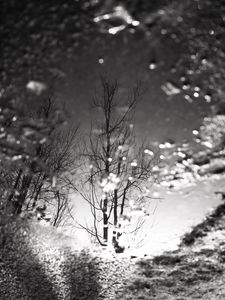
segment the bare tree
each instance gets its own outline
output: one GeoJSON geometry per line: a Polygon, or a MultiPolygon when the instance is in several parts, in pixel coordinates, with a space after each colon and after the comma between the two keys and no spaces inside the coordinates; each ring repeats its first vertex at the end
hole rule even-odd
{"type": "MultiPolygon", "coordinates": [[[[75,167],[76,157],[75,146],[78,126],[64,125],[61,124],[63,120],[60,116],[60,110],[55,104],[51,98],[47,97],[39,107],[32,111],[23,111],[19,113],[14,107],[7,107],[2,110],[3,117],[1,122],[4,127],[4,133],[0,140],[2,146],[1,150],[2,178],[5,178],[1,185],[3,198],[1,202],[2,209],[7,207],[12,215],[20,215],[29,212],[36,212],[40,214],[42,208],[48,206],[54,207],[53,214],[53,225],[58,225],[66,220],[63,219],[63,213],[68,213],[71,209],[71,204],[68,195],[68,189],[66,189],[63,174],[68,173],[75,167]],[[3,157],[7,163],[4,163],[3,157]]],[[[45,214],[42,209],[42,216],[45,214]]]]}
{"type": "Polygon", "coordinates": [[[151,170],[153,166],[153,152],[145,147],[143,143],[140,147],[136,145],[137,141],[134,137],[132,119],[137,102],[140,95],[140,89],[138,85],[129,93],[125,102],[121,102],[117,81],[111,82],[101,78],[101,94],[95,94],[92,103],[92,109],[99,111],[98,121],[95,123],[95,127],[92,125],[88,140],[85,145],[84,156],[89,165],[90,171],[83,172],[84,176],[84,180],[83,185],[86,189],[79,189],[79,193],[82,195],[83,199],[89,203],[94,222],[93,228],[81,225],[84,228],[92,235],[96,237],[98,241],[101,245],[107,245],[109,238],[109,226],[113,226],[113,233],[112,242],[115,247],[118,247],[118,240],[120,233],[121,222],[125,219],[125,210],[127,206],[132,205],[139,209],[143,211],[140,206],[136,206],[144,199],[144,188],[146,191],[146,182],[151,175],[151,170]],[[102,235],[99,231],[99,223],[103,223],[102,235]],[[131,204],[130,200],[134,200],[134,204],[131,204]]]}
{"type": "Polygon", "coordinates": [[[41,207],[46,206],[46,211],[43,211],[41,215],[41,219],[48,220],[52,225],[57,227],[59,226],[68,225],[72,218],[72,201],[70,195],[70,189],[65,178],[70,178],[72,173],[77,167],[76,144],[77,146],[77,127],[73,126],[67,126],[54,131],[50,143],[46,143],[41,152],[40,156],[44,164],[47,166],[50,176],[41,170],[37,173],[35,175],[31,184],[28,196],[26,202],[28,212],[29,211],[41,207]]]}

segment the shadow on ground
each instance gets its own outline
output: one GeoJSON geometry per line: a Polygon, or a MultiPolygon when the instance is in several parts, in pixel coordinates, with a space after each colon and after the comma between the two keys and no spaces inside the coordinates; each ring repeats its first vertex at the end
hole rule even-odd
{"type": "Polygon", "coordinates": [[[30,225],[19,221],[15,221],[10,224],[0,228],[0,283],[0,300],[56,300],[60,299],[77,300],[93,300],[97,299],[99,291],[99,285],[97,281],[98,269],[94,259],[89,254],[84,252],[78,253],[72,253],[67,249],[56,250],[50,249],[48,245],[43,245],[47,240],[41,241],[31,234],[30,225]]]}

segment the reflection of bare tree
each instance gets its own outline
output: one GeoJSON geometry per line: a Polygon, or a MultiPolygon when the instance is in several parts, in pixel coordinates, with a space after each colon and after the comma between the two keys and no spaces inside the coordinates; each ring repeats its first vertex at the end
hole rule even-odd
{"type": "Polygon", "coordinates": [[[49,204],[51,199],[51,206],[55,206],[53,214],[57,215],[57,224],[59,224],[59,214],[62,222],[62,213],[67,210],[62,208],[62,203],[70,208],[69,198],[58,205],[58,199],[55,192],[56,188],[55,183],[57,177],[57,188],[62,196],[65,191],[64,198],[69,191],[65,187],[65,182],[63,182],[63,174],[72,170],[75,164],[75,143],[77,132],[77,127],[71,126],[61,125],[60,115],[62,113],[52,100],[49,98],[45,101],[41,102],[40,107],[31,108],[24,105],[20,110],[12,106],[3,106],[1,122],[3,133],[0,138],[1,148],[1,174],[3,178],[1,188],[2,190],[1,209],[5,209],[14,215],[20,215],[29,212],[34,213],[39,206],[41,200],[41,206],[49,204]],[[60,214],[58,211],[60,207],[60,214]]]}
{"type": "MultiPolygon", "coordinates": [[[[143,198],[144,184],[151,174],[152,162],[152,157],[153,153],[149,149],[145,149],[144,145],[137,147],[133,131],[133,125],[131,121],[140,92],[139,86],[135,87],[125,103],[119,103],[118,85],[116,81],[111,83],[104,79],[101,82],[102,87],[100,95],[95,95],[91,106],[100,114],[96,123],[96,127],[92,127],[89,137],[89,140],[85,147],[84,158],[88,161],[89,165],[90,171],[84,175],[84,182],[85,188],[78,189],[83,199],[89,203],[94,222],[92,229],[86,226],[82,226],[92,235],[96,237],[99,243],[103,244],[108,242],[108,232],[109,226],[113,225],[114,229],[113,236],[113,243],[117,245],[117,240],[119,236],[119,225],[124,216],[126,207],[129,206],[129,200],[134,199],[140,203],[143,198]],[[102,234],[99,233],[99,224],[103,222],[102,234]]],[[[137,206],[136,209],[143,212],[143,209],[137,206]]]]}
{"type": "MultiPolygon", "coordinates": [[[[45,203],[47,206],[47,211],[52,215],[51,222],[54,226],[65,225],[69,223],[69,217],[71,220],[72,205],[69,188],[65,179],[65,176],[70,177],[72,172],[76,166],[76,145],[75,145],[77,134],[77,127],[71,127],[69,128],[65,128],[64,127],[65,131],[60,130],[55,132],[51,143],[47,144],[43,150],[42,155],[44,161],[48,168],[51,172],[52,176],[51,181],[47,180],[44,181],[37,178],[37,186],[35,185],[33,191],[38,195],[38,199],[45,203]],[[39,189],[37,190],[38,185],[39,189]]],[[[28,205],[32,208],[35,202],[36,206],[36,196],[28,205]]],[[[46,216],[43,218],[46,219],[46,216]]]]}
{"type": "Polygon", "coordinates": [[[55,213],[51,222],[53,226],[58,227],[59,225],[62,226],[68,225],[73,217],[72,218],[72,214],[73,206],[69,197],[69,194],[67,194],[58,190],[55,192],[56,206],[54,202],[54,207],[55,213]]]}

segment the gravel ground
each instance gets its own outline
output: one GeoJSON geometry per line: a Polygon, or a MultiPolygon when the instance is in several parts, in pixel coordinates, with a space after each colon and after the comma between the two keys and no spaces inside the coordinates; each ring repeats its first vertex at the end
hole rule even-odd
{"type": "Polygon", "coordinates": [[[134,273],[136,268],[135,264],[130,261],[129,259],[123,258],[116,258],[116,257],[113,259],[99,259],[99,266],[102,271],[100,274],[99,282],[100,281],[102,285],[102,291],[101,291],[98,299],[101,300],[106,299],[111,300],[115,300],[117,296],[121,294],[123,291],[128,285],[130,280],[134,273]]]}
{"type": "Polygon", "coordinates": [[[122,292],[127,285],[136,267],[134,261],[122,256],[114,254],[98,253],[87,250],[76,250],[76,241],[71,248],[71,240],[58,234],[49,228],[43,227],[37,224],[25,224],[17,222],[6,228],[7,238],[2,247],[0,253],[0,300],[50,300],[54,299],[67,300],[71,299],[75,300],[90,299],[94,300],[115,299],[118,294],[122,292]]]}

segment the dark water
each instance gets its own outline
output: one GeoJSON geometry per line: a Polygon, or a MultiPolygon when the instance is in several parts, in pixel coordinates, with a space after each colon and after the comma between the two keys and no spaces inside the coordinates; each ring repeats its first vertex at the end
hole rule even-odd
{"type": "MultiPolygon", "coordinates": [[[[54,1],[38,2],[33,1],[20,3],[13,1],[5,1],[3,7],[3,24],[0,28],[3,54],[2,59],[2,86],[12,84],[22,91],[29,80],[36,80],[47,82],[52,81],[53,77],[57,76],[56,91],[57,95],[68,104],[74,116],[86,127],[89,116],[88,103],[92,96],[94,88],[98,85],[100,74],[106,75],[110,78],[118,79],[122,88],[129,89],[138,81],[142,81],[143,89],[143,96],[136,113],[137,131],[148,137],[153,141],[162,141],[170,138],[180,141],[191,137],[192,130],[200,124],[203,116],[207,114],[210,106],[201,100],[190,103],[184,100],[183,93],[169,98],[162,90],[160,86],[169,80],[177,80],[180,75],[171,73],[171,66],[182,56],[183,43],[175,44],[170,38],[166,39],[159,35],[157,30],[141,26],[132,29],[127,28],[116,35],[111,35],[106,32],[106,25],[93,22],[93,17],[103,12],[111,9],[120,2],[112,1],[100,1],[94,2],[90,5],[91,1],[72,1],[58,3],[54,1]],[[150,70],[149,66],[152,60],[156,61],[156,70],[150,70]],[[99,63],[99,59],[103,59],[104,63],[99,63]]],[[[145,19],[172,2],[166,1],[128,1],[125,6],[130,13],[141,20],[145,19]]]]}

